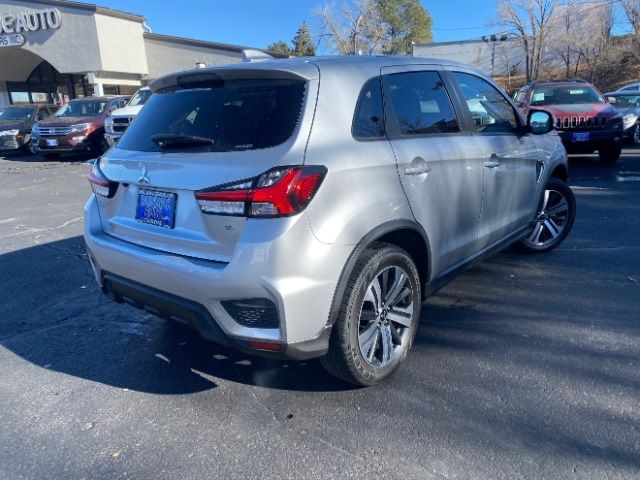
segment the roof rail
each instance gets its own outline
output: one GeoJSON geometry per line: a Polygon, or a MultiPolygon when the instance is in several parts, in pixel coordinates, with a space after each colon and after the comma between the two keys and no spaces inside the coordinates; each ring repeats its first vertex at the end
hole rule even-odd
{"type": "Polygon", "coordinates": [[[254,49],[242,49],[243,58],[243,62],[256,62],[260,61],[271,60],[275,58],[273,56],[263,51],[254,49]]]}

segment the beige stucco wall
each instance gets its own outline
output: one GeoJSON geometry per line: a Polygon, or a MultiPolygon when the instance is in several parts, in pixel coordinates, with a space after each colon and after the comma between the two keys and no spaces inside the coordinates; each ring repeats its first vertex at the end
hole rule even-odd
{"type": "Polygon", "coordinates": [[[243,61],[243,56],[241,52],[236,52],[214,49],[205,47],[172,42],[163,40],[158,40],[145,37],[146,56],[148,65],[148,71],[149,79],[154,79],[164,74],[176,71],[194,68],[197,62],[204,62],[208,65],[218,65],[230,63],[237,63],[243,61]]]}
{"type": "Polygon", "coordinates": [[[147,74],[147,62],[142,23],[135,21],[99,14],[95,14],[95,18],[101,59],[101,71],[118,72],[125,72],[139,74],[147,74]]]}

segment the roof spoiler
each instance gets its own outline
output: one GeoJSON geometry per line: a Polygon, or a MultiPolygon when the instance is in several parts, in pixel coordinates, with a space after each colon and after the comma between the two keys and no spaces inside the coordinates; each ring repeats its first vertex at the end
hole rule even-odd
{"type": "Polygon", "coordinates": [[[263,51],[254,49],[242,49],[243,58],[243,62],[254,62],[270,60],[276,58],[271,55],[263,51]]]}

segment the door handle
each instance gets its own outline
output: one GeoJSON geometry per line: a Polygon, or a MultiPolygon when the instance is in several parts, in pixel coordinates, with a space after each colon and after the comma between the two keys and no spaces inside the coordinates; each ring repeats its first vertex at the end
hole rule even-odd
{"type": "Polygon", "coordinates": [[[501,164],[499,156],[494,153],[490,155],[489,160],[484,162],[484,166],[487,168],[496,168],[500,166],[501,164]]]}
{"type": "Polygon", "coordinates": [[[419,165],[421,166],[409,167],[405,168],[404,171],[405,175],[419,175],[428,173],[432,170],[429,166],[425,165],[419,165]]]}

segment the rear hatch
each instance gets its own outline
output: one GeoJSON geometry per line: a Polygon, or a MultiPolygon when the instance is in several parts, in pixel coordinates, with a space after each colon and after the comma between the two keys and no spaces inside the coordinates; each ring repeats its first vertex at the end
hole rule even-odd
{"type": "Polygon", "coordinates": [[[195,198],[195,191],[255,177],[276,166],[303,164],[305,147],[311,128],[318,87],[318,70],[310,64],[299,64],[295,70],[270,68],[266,64],[236,68],[220,68],[167,76],[151,84],[155,92],[136,119],[123,135],[116,147],[100,160],[99,167],[108,180],[118,184],[113,198],[97,197],[103,229],[107,234],[125,241],[157,250],[203,259],[229,262],[247,221],[246,217],[204,214],[195,198]]]}

